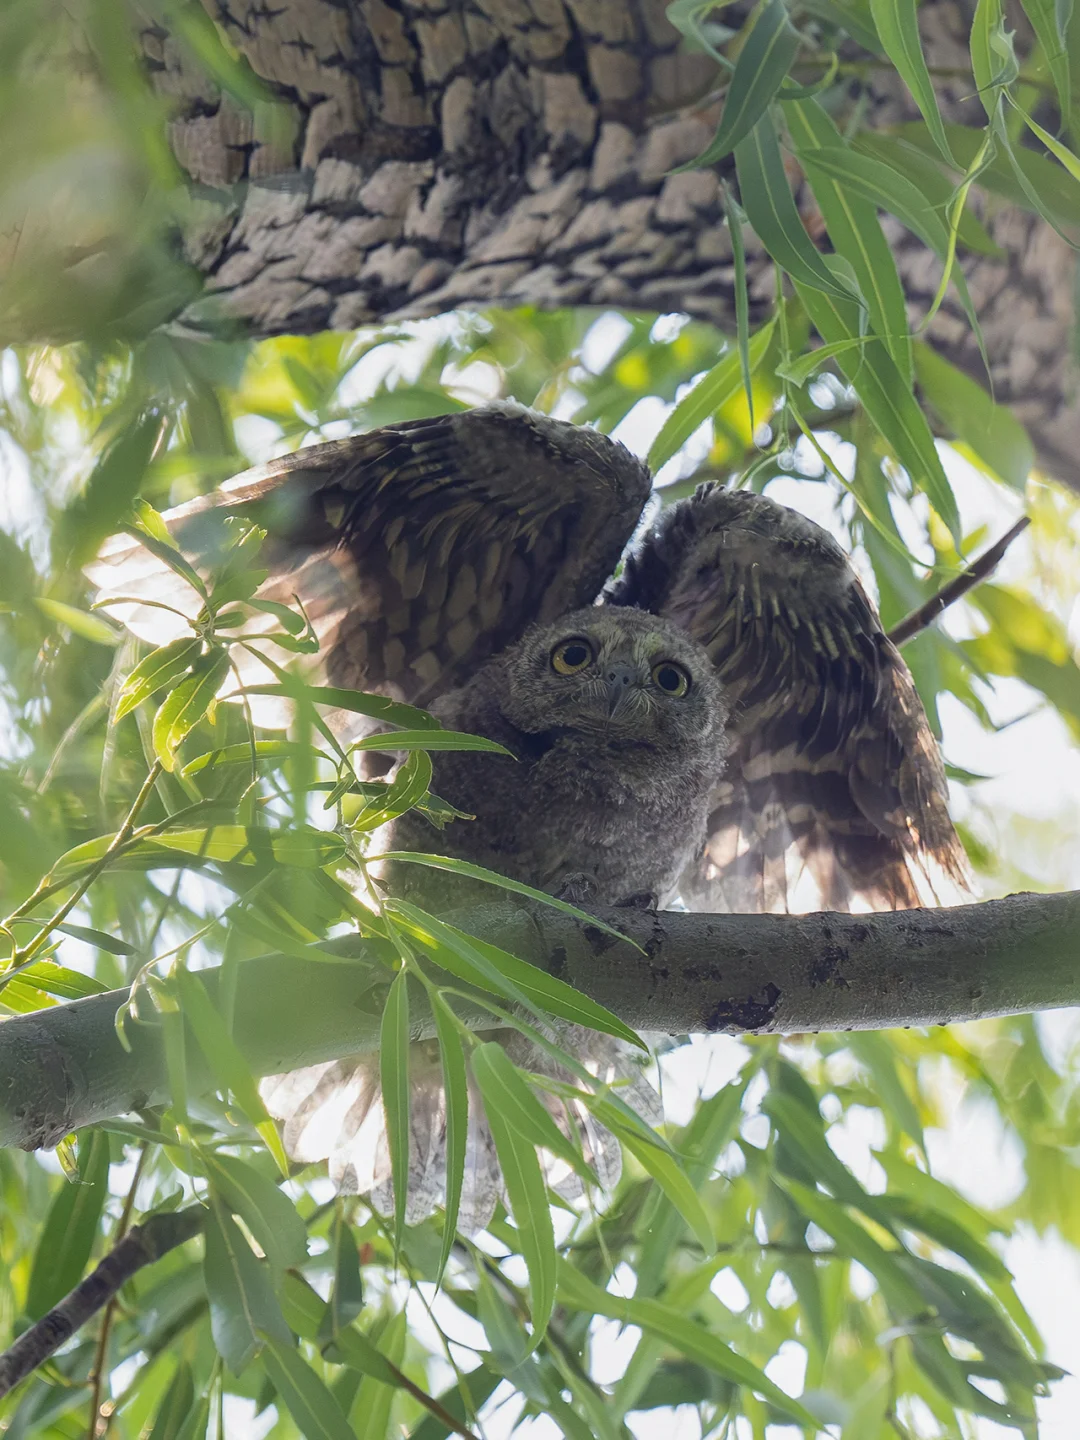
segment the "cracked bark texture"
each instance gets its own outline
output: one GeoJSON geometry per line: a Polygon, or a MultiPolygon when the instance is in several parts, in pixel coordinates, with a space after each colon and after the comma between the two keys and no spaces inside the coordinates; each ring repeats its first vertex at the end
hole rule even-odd
{"type": "MultiPolygon", "coordinates": [[[[718,106],[707,98],[717,70],[708,57],[686,53],[659,0],[276,0],[204,0],[228,38],[282,103],[248,112],[222,94],[181,45],[156,23],[140,34],[144,55],[158,88],[176,103],[170,142],[192,183],[197,219],[187,234],[187,252],[208,280],[208,292],[183,318],[198,329],[231,319],[252,335],[312,331],[429,315],[466,305],[584,305],[684,312],[732,329],[734,272],[716,171],[669,173],[701,151],[712,133],[718,106]]],[[[996,393],[1030,427],[1043,468],[1080,489],[1080,405],[1072,344],[1074,261],[1070,248],[1046,223],[991,200],[984,217],[1005,258],[968,257],[964,267],[983,323],[996,393]]],[[[934,67],[967,67],[968,0],[926,0],[919,11],[929,62],[934,67]]],[[[935,258],[897,224],[889,232],[915,317],[927,309],[941,271],[935,258]]],[[[960,308],[950,298],[930,327],[941,353],[985,384],[983,365],[960,308]]],[[[897,77],[881,67],[867,83],[868,119],[875,128],[918,117],[897,77]]],[[[774,294],[771,267],[754,235],[747,235],[751,296],[759,319],[774,294]]],[[[969,78],[940,85],[946,118],[984,123],[969,78]]]]}

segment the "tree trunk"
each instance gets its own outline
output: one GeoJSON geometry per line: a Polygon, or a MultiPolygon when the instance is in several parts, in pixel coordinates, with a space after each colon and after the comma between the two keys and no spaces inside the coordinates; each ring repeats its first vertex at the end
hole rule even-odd
{"type": "MultiPolygon", "coordinates": [[[[688,313],[730,330],[734,326],[733,267],[716,171],[669,172],[705,148],[719,108],[707,95],[718,73],[709,57],[685,52],[660,0],[284,0],[270,7],[250,0],[205,0],[226,35],[283,103],[245,111],[216,87],[182,44],[155,24],[140,37],[156,83],[177,104],[170,140],[194,185],[199,218],[188,234],[189,253],[208,281],[208,292],[184,316],[195,328],[215,327],[227,316],[253,335],[345,328],[472,305],[587,305],[688,313]]],[[[1074,263],[1069,246],[1042,220],[988,200],[984,219],[1005,258],[967,257],[964,264],[984,329],[996,395],[1029,426],[1044,469],[1080,489],[1080,410],[1072,348],[1074,263]]],[[[962,73],[939,87],[947,118],[984,122],[969,74],[967,1],[926,0],[919,13],[930,65],[962,73]]],[[[928,307],[941,271],[934,257],[896,225],[890,233],[914,314],[928,307]]],[[[917,117],[898,78],[886,66],[871,67],[859,80],[874,128],[917,117]]],[[[964,315],[950,298],[930,327],[942,353],[985,384],[982,362],[964,315]]],[[[772,268],[753,235],[747,237],[752,304],[763,314],[773,295],[772,268]]]]}

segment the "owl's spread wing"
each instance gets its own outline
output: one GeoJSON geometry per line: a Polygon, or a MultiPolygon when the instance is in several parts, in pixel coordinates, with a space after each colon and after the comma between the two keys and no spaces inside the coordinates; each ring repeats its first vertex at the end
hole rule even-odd
{"type": "Polygon", "coordinates": [[[611,603],[634,604],[668,617],[704,644],[727,687],[731,704],[729,765],[715,791],[705,852],[684,877],[680,892],[691,909],[708,911],[895,909],[946,901],[966,891],[967,861],[948,814],[944,766],[909,671],[887,636],[848,559],[827,532],[790,509],[760,496],[704,486],[691,498],[668,509],[644,539],[606,595],[611,603]]]}
{"type": "MultiPolygon", "coordinates": [[[[301,450],[238,476],[216,492],[166,514],[170,532],[199,569],[206,569],[221,545],[223,520],[236,513],[254,520],[270,532],[260,560],[271,572],[257,595],[287,603],[299,596],[320,638],[320,660],[329,683],[423,704],[466,680],[484,661],[517,638],[529,622],[549,620],[594,600],[637,522],[651,487],[647,471],[624,447],[600,434],[505,403],[392,425],[366,434],[301,450]]],[[[110,611],[138,635],[159,644],[184,631],[184,621],[145,601],[163,601],[194,617],[200,605],[196,592],[135,541],[118,536],[87,571],[105,597],[135,597],[110,611]]]]}

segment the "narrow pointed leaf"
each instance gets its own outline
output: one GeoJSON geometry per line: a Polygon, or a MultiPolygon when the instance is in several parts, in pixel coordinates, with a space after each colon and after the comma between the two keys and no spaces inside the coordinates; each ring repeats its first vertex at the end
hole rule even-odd
{"type": "Polygon", "coordinates": [[[432,1008],[440,1050],[446,1110],[446,1166],[443,1240],[436,1277],[436,1286],[440,1285],[454,1244],[465,1170],[468,1130],[468,1090],[464,1045],[444,1000],[435,994],[432,1008]]]}
{"type": "Polygon", "coordinates": [[[204,1158],[209,1177],[226,1205],[242,1218],[277,1274],[292,1266],[299,1265],[307,1258],[306,1228],[294,1205],[280,1189],[246,1161],[220,1153],[207,1153],[204,1158]]]}
{"type": "Polygon", "coordinates": [[[735,152],[741,199],[751,224],[772,258],[799,284],[840,300],[851,302],[852,291],[840,283],[810,239],[797,209],[784,168],[776,133],[770,114],[766,112],[758,121],[752,132],[739,143],[735,152]]]}
{"type": "Polygon", "coordinates": [[[558,1296],[560,1303],[568,1308],[611,1318],[627,1324],[635,1324],[651,1334],[655,1334],[687,1356],[734,1383],[760,1395],[796,1424],[811,1427],[811,1433],[818,1431],[818,1422],[799,1402],[786,1394],[759,1369],[698,1323],[659,1301],[651,1299],[624,1298],[602,1290],[563,1259],[558,1264],[558,1296]]]}
{"type": "Polygon", "coordinates": [[[292,1338],[275,1297],[269,1267],[258,1261],[236,1223],[221,1205],[212,1199],[205,1227],[204,1275],[210,1307],[211,1330],[216,1348],[234,1375],[241,1373],[262,1345],[264,1334],[272,1335],[283,1344],[291,1345],[292,1338]]]}
{"type": "Polygon", "coordinates": [[[543,1106],[499,1042],[488,1042],[478,1046],[471,1055],[472,1068],[485,1100],[485,1108],[497,1105],[510,1125],[535,1146],[542,1147],[564,1160],[589,1183],[598,1184],[595,1174],[584,1161],[581,1151],[561,1131],[549,1111],[543,1106]]]}
{"type": "Polygon", "coordinates": [[[384,1010],[380,1034],[380,1075],[395,1202],[395,1246],[400,1248],[404,1229],[410,1152],[409,1031],[409,1001],[406,970],[400,970],[392,983],[384,1010]]]}
{"type": "Polygon", "coordinates": [[[780,88],[790,69],[800,44],[800,37],[791,25],[784,0],[770,0],[759,14],[739,54],[726,95],[721,120],[715,136],[706,149],[691,165],[696,167],[714,164],[728,154],[754,126],[780,88]]]}
{"type": "Polygon", "coordinates": [[[872,17],[884,50],[909,89],[942,156],[950,165],[955,165],[948,143],[931,77],[922,49],[918,25],[916,0],[869,0],[872,17]]]}
{"type": "MultiPolygon", "coordinates": [[[[485,1095],[485,1111],[494,1141],[523,1255],[529,1273],[531,1318],[533,1327],[530,1348],[535,1349],[545,1334],[554,1307],[556,1267],[555,1239],[545,1182],[533,1143],[518,1131],[498,1105],[495,1096],[489,1104],[485,1095]]],[[[482,1066],[477,1083],[485,1073],[482,1066]]]]}
{"type": "Polygon", "coordinates": [[[229,670],[228,653],[215,649],[196,659],[188,676],[172,689],[155,716],[152,729],[154,751],[166,769],[172,771],[176,763],[176,750],[190,731],[202,720],[218,692],[229,670]]]}
{"type": "Polygon", "coordinates": [[[266,1109],[247,1063],[197,975],[179,967],[175,977],[184,1015],[203,1052],[209,1068],[222,1089],[231,1091],[236,1103],[256,1129],[273,1156],[282,1174],[288,1176],[289,1164],[278,1132],[266,1109]]]}
{"type": "MultiPolygon", "coordinates": [[[[743,366],[739,353],[728,353],[679,401],[665,420],[650,449],[647,461],[649,468],[655,472],[671,458],[700,426],[734,397],[743,383],[743,366]]],[[[772,340],[775,329],[775,320],[770,320],[747,341],[747,366],[751,375],[764,357],[772,340]]]]}
{"type": "Polygon", "coordinates": [[[262,1337],[265,1342],[262,1355],[262,1365],[305,1440],[354,1440],[354,1433],[345,1414],[327,1386],[291,1343],[284,1342],[268,1333],[262,1337]]]}
{"type": "Polygon", "coordinates": [[[182,637],[153,651],[142,659],[128,675],[121,689],[115,713],[115,720],[121,719],[160,689],[172,684],[189,671],[201,652],[203,642],[193,637],[182,637]]]}
{"type": "Polygon", "coordinates": [[[524,1006],[540,1019],[553,1015],[615,1036],[640,1049],[646,1048],[636,1033],[605,1008],[582,994],[572,986],[488,942],[470,935],[406,902],[390,901],[386,906],[418,938],[437,943],[431,957],[443,968],[460,978],[524,1006]]]}

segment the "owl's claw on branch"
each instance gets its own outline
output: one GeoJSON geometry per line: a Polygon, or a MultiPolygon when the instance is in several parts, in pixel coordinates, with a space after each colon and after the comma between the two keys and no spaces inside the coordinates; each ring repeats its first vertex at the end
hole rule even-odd
{"type": "Polygon", "coordinates": [[[632,909],[641,912],[655,914],[659,907],[659,898],[656,892],[647,890],[633,893],[616,901],[615,908],[632,909]]]}
{"type": "Polygon", "coordinates": [[[565,876],[556,897],[568,903],[580,907],[595,903],[598,892],[598,886],[595,877],[585,872],[576,872],[565,876]]]}

